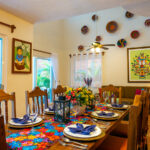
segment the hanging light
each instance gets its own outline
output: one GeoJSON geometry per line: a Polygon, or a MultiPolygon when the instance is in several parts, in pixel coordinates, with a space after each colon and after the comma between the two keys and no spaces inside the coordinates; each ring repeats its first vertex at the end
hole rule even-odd
{"type": "Polygon", "coordinates": [[[91,52],[95,53],[93,52],[95,52],[95,48],[91,48],[91,52]]]}
{"type": "Polygon", "coordinates": [[[99,53],[101,50],[98,46],[95,50],[96,53],[99,53]]]}

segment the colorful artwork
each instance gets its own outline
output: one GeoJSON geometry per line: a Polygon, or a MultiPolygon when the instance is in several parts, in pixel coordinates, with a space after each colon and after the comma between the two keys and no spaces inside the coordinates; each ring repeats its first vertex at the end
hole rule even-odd
{"type": "Polygon", "coordinates": [[[29,42],[24,41],[16,39],[13,38],[13,48],[12,55],[13,53],[12,58],[12,73],[31,73],[32,63],[31,65],[32,61],[31,63],[32,58],[31,60],[32,54],[31,55],[32,48],[32,44],[29,42]]]}
{"type": "Polygon", "coordinates": [[[138,48],[128,48],[128,82],[150,82],[150,47],[140,47],[138,48]]]}

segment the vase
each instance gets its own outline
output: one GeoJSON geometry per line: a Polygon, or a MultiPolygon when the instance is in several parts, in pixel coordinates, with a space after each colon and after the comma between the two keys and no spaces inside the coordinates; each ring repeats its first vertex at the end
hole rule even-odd
{"type": "Polygon", "coordinates": [[[86,105],[83,105],[81,106],[77,104],[73,106],[72,111],[74,115],[75,113],[75,116],[79,116],[84,114],[86,109],[86,105]]]}

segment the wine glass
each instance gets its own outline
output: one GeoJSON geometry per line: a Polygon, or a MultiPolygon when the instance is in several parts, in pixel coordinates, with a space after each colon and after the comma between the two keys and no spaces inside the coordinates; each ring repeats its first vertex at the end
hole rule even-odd
{"type": "Polygon", "coordinates": [[[36,102],[35,107],[35,111],[33,115],[32,116],[32,120],[31,118],[32,122],[32,133],[34,130],[34,124],[33,124],[36,120],[36,119],[38,116],[38,106],[36,102]]]}
{"type": "Polygon", "coordinates": [[[75,117],[76,120],[78,118],[76,118],[80,111],[79,102],[75,102],[73,105],[73,110],[75,117]]]}

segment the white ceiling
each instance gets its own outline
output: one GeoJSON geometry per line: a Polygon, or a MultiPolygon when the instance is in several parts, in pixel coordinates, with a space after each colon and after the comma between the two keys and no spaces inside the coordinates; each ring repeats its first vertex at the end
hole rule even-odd
{"type": "Polygon", "coordinates": [[[90,12],[92,12],[104,9],[116,7],[121,6],[127,10],[128,10],[136,14],[146,16],[150,16],[150,9],[149,11],[150,5],[150,0],[0,0],[0,8],[26,20],[27,20],[33,23],[45,21],[49,21],[58,19],[62,19],[90,12]]]}

